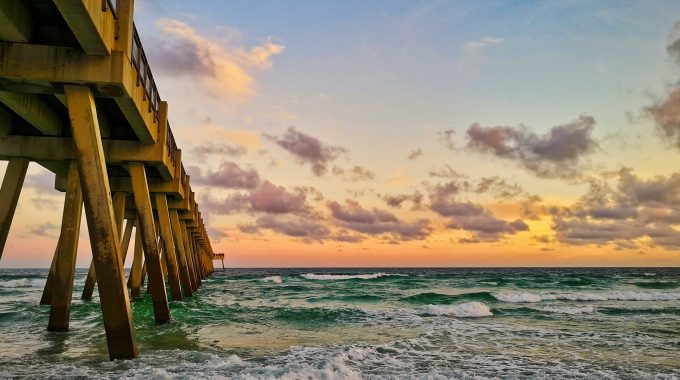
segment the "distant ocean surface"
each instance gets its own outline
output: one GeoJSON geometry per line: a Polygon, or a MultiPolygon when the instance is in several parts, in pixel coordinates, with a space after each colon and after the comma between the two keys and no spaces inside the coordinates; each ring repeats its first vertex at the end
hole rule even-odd
{"type": "Polygon", "coordinates": [[[85,269],[77,272],[70,333],[49,333],[46,329],[50,307],[38,306],[47,271],[43,269],[0,269],[0,377],[187,378],[280,378],[291,379],[428,378],[574,378],[677,379],[680,375],[680,269],[241,269],[217,270],[192,299],[171,303],[173,322],[155,326],[149,295],[132,303],[140,354],[139,360],[109,362],[99,303],[79,300],[86,273],[85,269]]]}

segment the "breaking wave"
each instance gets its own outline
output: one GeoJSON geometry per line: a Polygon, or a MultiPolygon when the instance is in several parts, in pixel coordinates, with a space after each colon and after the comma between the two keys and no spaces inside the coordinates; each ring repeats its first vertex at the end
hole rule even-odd
{"type": "Polygon", "coordinates": [[[425,314],[439,316],[469,317],[484,317],[493,316],[493,314],[488,306],[481,302],[474,301],[455,305],[425,305],[422,309],[425,314]]]}
{"type": "Polygon", "coordinates": [[[397,274],[385,273],[379,272],[381,273],[348,275],[349,274],[317,274],[309,273],[300,275],[302,277],[309,280],[348,280],[357,279],[366,280],[380,278],[380,277],[395,276],[405,277],[406,275],[401,274],[397,274]]]}
{"type": "Polygon", "coordinates": [[[663,301],[680,300],[680,293],[645,292],[625,291],[619,292],[605,292],[599,293],[589,292],[567,293],[542,293],[520,292],[508,292],[490,293],[498,301],[514,303],[535,303],[548,300],[584,301],[663,301]]]}
{"type": "Polygon", "coordinates": [[[261,279],[261,281],[266,282],[271,282],[277,284],[281,284],[283,281],[281,277],[279,276],[268,276],[270,277],[265,277],[261,279]]]}

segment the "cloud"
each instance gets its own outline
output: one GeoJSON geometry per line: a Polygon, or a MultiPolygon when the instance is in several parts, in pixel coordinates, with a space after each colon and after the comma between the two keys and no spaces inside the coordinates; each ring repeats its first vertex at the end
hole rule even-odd
{"type": "Polygon", "coordinates": [[[441,178],[458,179],[467,178],[467,176],[455,170],[449,165],[444,165],[444,167],[435,170],[431,170],[428,174],[430,177],[441,178]]]}
{"type": "Polygon", "coordinates": [[[395,215],[391,212],[374,208],[369,210],[362,207],[358,202],[351,200],[346,200],[344,205],[334,201],[328,203],[328,207],[331,212],[332,217],[344,228],[371,235],[381,235],[385,234],[393,239],[402,241],[411,240],[421,240],[429,236],[431,229],[429,221],[425,219],[421,219],[411,223],[402,221],[395,215]]]}
{"type": "Polygon", "coordinates": [[[411,160],[415,160],[423,156],[424,153],[422,149],[420,148],[417,149],[413,151],[408,155],[408,159],[411,160]]]}
{"type": "MultiPolygon", "coordinates": [[[[663,138],[670,144],[680,150],[680,80],[668,87],[667,93],[660,98],[653,104],[645,108],[646,113],[650,115],[656,124],[658,130],[663,138]]],[[[669,37],[669,43],[667,46],[667,51],[677,64],[680,64],[680,20],[675,22],[673,29],[669,37]]]]}
{"type": "Polygon", "coordinates": [[[191,176],[192,183],[228,189],[252,189],[258,187],[261,181],[259,173],[253,168],[244,169],[232,161],[222,161],[219,168],[215,171],[208,170],[207,174],[202,174],[200,169],[196,167],[189,167],[194,174],[191,176]]]}
{"type": "Polygon", "coordinates": [[[272,65],[271,59],[282,52],[285,48],[282,44],[269,39],[260,46],[249,48],[231,46],[232,41],[224,41],[204,36],[187,24],[178,20],[163,18],[156,21],[156,27],[160,32],[151,43],[145,45],[152,66],[156,73],[164,73],[173,78],[189,77],[198,81],[204,90],[213,96],[235,100],[246,100],[255,94],[255,81],[253,77],[254,72],[270,69],[272,65]]]}
{"type": "Polygon", "coordinates": [[[680,221],[680,173],[646,179],[639,178],[629,169],[621,169],[616,178],[616,186],[612,186],[604,180],[591,180],[589,190],[572,206],[555,214],[553,222],[557,240],[563,243],[580,245],[591,244],[614,244],[619,249],[638,249],[641,244],[656,245],[671,249],[680,248],[680,232],[675,227],[680,221]]]}
{"type": "Polygon", "coordinates": [[[445,147],[450,150],[456,150],[456,148],[453,137],[454,137],[455,133],[456,133],[454,129],[450,129],[438,132],[438,139],[439,143],[443,145],[445,147]]]}
{"type": "Polygon", "coordinates": [[[468,138],[467,147],[473,150],[494,155],[494,156],[516,162],[522,167],[543,178],[552,178],[573,179],[578,177],[582,174],[584,157],[595,151],[598,145],[590,135],[596,122],[591,116],[582,115],[577,119],[571,122],[553,127],[547,134],[539,135],[522,126],[518,127],[503,126],[485,127],[477,123],[473,123],[466,132],[468,138]]]}
{"type": "Polygon", "coordinates": [[[277,136],[263,135],[268,139],[289,152],[302,164],[307,164],[311,165],[312,171],[315,175],[320,176],[326,173],[328,168],[328,164],[336,159],[341,155],[347,152],[347,149],[337,146],[328,146],[316,138],[298,131],[293,127],[289,127],[286,133],[282,136],[278,137],[277,136]]]}
{"type": "Polygon", "coordinates": [[[333,174],[342,177],[344,181],[351,182],[355,182],[374,179],[376,174],[372,171],[363,167],[356,165],[349,170],[334,166],[332,170],[333,174]]]}
{"type": "Polygon", "coordinates": [[[523,188],[517,184],[512,184],[503,179],[498,176],[493,176],[491,177],[482,177],[474,187],[474,192],[478,194],[489,193],[493,193],[498,198],[508,199],[509,198],[514,198],[524,193],[523,188]]]}
{"type": "Polygon", "coordinates": [[[24,187],[29,187],[34,189],[38,193],[54,193],[55,185],[55,175],[46,170],[38,174],[26,175],[24,182],[24,187]]]}
{"type": "Polygon", "coordinates": [[[317,242],[321,242],[329,236],[330,230],[323,224],[305,217],[290,215],[264,215],[256,219],[254,223],[241,225],[238,226],[239,230],[245,233],[259,233],[261,229],[266,229],[292,237],[298,238],[307,243],[317,242]]]}
{"type": "Polygon", "coordinates": [[[232,194],[222,199],[214,199],[209,193],[201,198],[201,204],[205,206],[204,211],[209,213],[224,214],[224,215],[242,212],[253,214],[300,214],[308,212],[309,208],[306,202],[306,198],[307,194],[313,194],[314,197],[322,196],[317,189],[315,193],[312,188],[304,187],[297,188],[293,191],[289,191],[285,188],[274,184],[268,181],[264,181],[256,187],[245,193],[241,192],[232,194]]]}
{"type": "Polygon", "coordinates": [[[416,210],[421,209],[424,196],[418,191],[413,192],[415,193],[409,194],[385,195],[379,195],[386,203],[389,207],[396,208],[401,208],[402,204],[408,201],[412,203],[412,210],[416,210]]]}
{"type": "Polygon", "coordinates": [[[249,200],[253,211],[267,213],[278,214],[301,212],[305,207],[306,195],[302,192],[293,193],[287,191],[284,187],[275,185],[268,181],[266,181],[257,188],[252,191],[249,196],[249,200]]]}
{"type": "Polygon", "coordinates": [[[231,144],[216,144],[211,142],[207,142],[196,146],[192,149],[192,152],[199,156],[214,155],[220,155],[225,156],[236,157],[244,155],[247,153],[247,149],[243,146],[238,144],[233,145],[231,144]]]}
{"type": "Polygon", "coordinates": [[[491,46],[502,44],[505,40],[501,37],[487,36],[473,41],[468,41],[462,46],[460,58],[457,65],[459,70],[463,70],[478,67],[484,60],[484,53],[487,48],[491,46]]]}
{"type": "Polygon", "coordinates": [[[50,222],[46,222],[41,224],[29,226],[30,233],[35,235],[42,236],[53,237],[58,236],[58,233],[54,234],[50,231],[59,231],[61,227],[57,224],[50,222]]]}
{"type": "Polygon", "coordinates": [[[244,193],[235,193],[221,199],[214,199],[208,192],[205,195],[201,195],[200,202],[203,213],[207,215],[213,214],[226,215],[249,211],[250,209],[249,195],[244,193]]]}
{"type": "MultiPolygon", "coordinates": [[[[464,238],[459,241],[464,243],[498,241],[506,235],[528,230],[528,226],[521,218],[509,222],[498,218],[490,211],[479,204],[467,201],[463,201],[456,199],[463,193],[469,191],[489,191],[490,186],[488,180],[479,182],[483,188],[479,190],[479,184],[476,189],[466,181],[462,183],[454,180],[429,187],[430,209],[441,216],[448,218],[447,228],[462,230],[471,233],[471,237],[464,238]]],[[[498,182],[495,178],[493,183],[498,182]]]]}

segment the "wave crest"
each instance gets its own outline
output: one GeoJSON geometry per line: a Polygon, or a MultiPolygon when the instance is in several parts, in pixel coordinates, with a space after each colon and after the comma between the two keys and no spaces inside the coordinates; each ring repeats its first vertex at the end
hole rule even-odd
{"type": "Polygon", "coordinates": [[[261,281],[266,282],[271,282],[277,284],[281,284],[282,282],[282,278],[279,276],[269,276],[261,279],[261,281]]]}
{"type": "Polygon", "coordinates": [[[302,274],[301,277],[310,280],[345,280],[358,279],[365,280],[374,279],[382,277],[393,276],[399,276],[404,277],[407,275],[399,274],[384,273],[380,272],[380,273],[349,275],[347,274],[316,274],[312,273],[302,274]]]}
{"type": "Polygon", "coordinates": [[[620,292],[610,292],[596,293],[590,292],[568,293],[542,293],[520,292],[505,292],[491,293],[491,295],[499,301],[514,303],[535,303],[548,300],[587,301],[663,301],[680,300],[680,293],[645,292],[625,291],[620,292]]]}
{"type": "Polygon", "coordinates": [[[434,315],[441,315],[459,317],[484,317],[493,316],[493,314],[488,306],[481,302],[473,301],[475,302],[469,302],[453,305],[427,305],[422,308],[425,314],[434,315]]]}

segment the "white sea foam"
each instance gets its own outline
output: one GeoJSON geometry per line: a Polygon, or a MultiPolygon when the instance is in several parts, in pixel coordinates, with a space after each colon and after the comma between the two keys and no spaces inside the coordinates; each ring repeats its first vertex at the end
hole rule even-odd
{"type": "Polygon", "coordinates": [[[266,282],[272,282],[276,284],[281,284],[282,282],[282,278],[279,276],[271,276],[263,278],[262,277],[261,281],[266,282]]]}
{"type": "Polygon", "coordinates": [[[534,310],[556,314],[576,315],[589,314],[594,314],[597,310],[595,306],[584,306],[580,307],[547,307],[537,308],[534,310]]]}
{"type": "Polygon", "coordinates": [[[489,281],[481,281],[480,284],[490,285],[493,286],[497,286],[498,284],[497,282],[489,281]]]}
{"type": "Polygon", "coordinates": [[[344,274],[316,274],[310,273],[306,274],[302,274],[301,277],[311,280],[340,280],[361,279],[366,280],[371,279],[375,279],[380,277],[389,276],[407,276],[402,274],[395,274],[385,273],[379,272],[381,273],[348,275],[344,274]]]}
{"type": "Polygon", "coordinates": [[[493,314],[488,306],[484,303],[475,301],[476,302],[470,302],[453,305],[427,305],[423,307],[423,311],[427,314],[434,315],[442,315],[460,317],[483,317],[492,316],[493,314]]]}
{"type": "Polygon", "coordinates": [[[542,293],[520,292],[506,292],[492,293],[493,297],[502,302],[519,303],[535,303],[548,300],[588,301],[606,301],[610,300],[619,301],[663,301],[680,300],[680,293],[648,292],[623,291],[619,292],[603,292],[599,293],[589,292],[561,293],[542,293]]]}
{"type": "Polygon", "coordinates": [[[37,285],[37,282],[27,278],[21,278],[13,280],[1,281],[0,282],[0,287],[9,288],[13,288],[30,287],[34,285],[37,285]]]}

